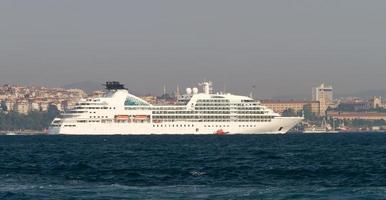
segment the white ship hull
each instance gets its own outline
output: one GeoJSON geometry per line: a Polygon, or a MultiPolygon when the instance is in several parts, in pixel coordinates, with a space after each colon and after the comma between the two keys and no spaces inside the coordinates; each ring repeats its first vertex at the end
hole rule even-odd
{"type": "Polygon", "coordinates": [[[287,132],[302,120],[302,117],[278,117],[269,122],[247,123],[238,123],[234,122],[222,123],[207,122],[209,123],[197,122],[180,122],[158,123],[116,123],[108,124],[96,123],[91,125],[89,124],[79,124],[75,127],[51,127],[49,130],[49,134],[87,135],[161,135],[171,134],[173,135],[196,134],[216,134],[217,130],[222,130],[227,134],[283,134],[287,132]]]}

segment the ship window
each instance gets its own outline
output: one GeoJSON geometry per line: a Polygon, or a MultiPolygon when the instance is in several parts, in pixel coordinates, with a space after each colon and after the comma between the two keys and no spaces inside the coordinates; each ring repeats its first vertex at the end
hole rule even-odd
{"type": "Polygon", "coordinates": [[[124,103],[125,106],[148,106],[150,105],[145,102],[135,98],[131,97],[127,97],[124,103]]]}

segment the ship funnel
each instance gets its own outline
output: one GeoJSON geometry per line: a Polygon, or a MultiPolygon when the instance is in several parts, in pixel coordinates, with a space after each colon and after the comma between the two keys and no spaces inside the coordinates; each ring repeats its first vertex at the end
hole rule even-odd
{"type": "Polygon", "coordinates": [[[190,88],[186,88],[186,93],[189,95],[193,94],[192,93],[192,89],[190,88]]]}
{"type": "Polygon", "coordinates": [[[108,90],[112,90],[125,89],[124,85],[117,81],[107,81],[105,85],[104,83],[105,88],[108,90]]]}
{"type": "Polygon", "coordinates": [[[198,89],[199,88],[195,87],[193,89],[193,94],[198,94],[198,89]]]}

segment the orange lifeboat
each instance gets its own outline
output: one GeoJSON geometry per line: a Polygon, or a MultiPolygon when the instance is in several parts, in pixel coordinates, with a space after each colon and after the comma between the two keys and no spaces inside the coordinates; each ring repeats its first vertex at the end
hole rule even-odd
{"type": "Polygon", "coordinates": [[[136,115],[135,117],[134,115],[134,120],[145,120],[149,119],[149,116],[147,115],[136,115]]]}
{"type": "Polygon", "coordinates": [[[116,115],[115,118],[116,120],[120,120],[125,121],[129,120],[129,116],[127,115],[116,115]]]}

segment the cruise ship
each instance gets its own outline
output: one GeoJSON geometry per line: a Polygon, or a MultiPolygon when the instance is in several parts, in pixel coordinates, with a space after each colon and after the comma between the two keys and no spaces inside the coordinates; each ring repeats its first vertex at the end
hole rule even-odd
{"type": "Polygon", "coordinates": [[[146,101],[128,92],[124,85],[117,82],[108,82],[105,84],[107,92],[103,97],[82,99],[78,102],[74,108],[63,113],[52,121],[48,130],[49,134],[94,135],[139,135],[162,134],[239,134],[282,134],[287,132],[297,124],[303,120],[303,117],[283,117],[264,106],[252,98],[244,96],[240,96],[227,93],[213,93],[212,82],[207,81],[200,84],[202,88],[201,92],[197,87],[186,89],[186,94],[179,96],[177,101],[171,105],[153,105],[146,101]]]}

